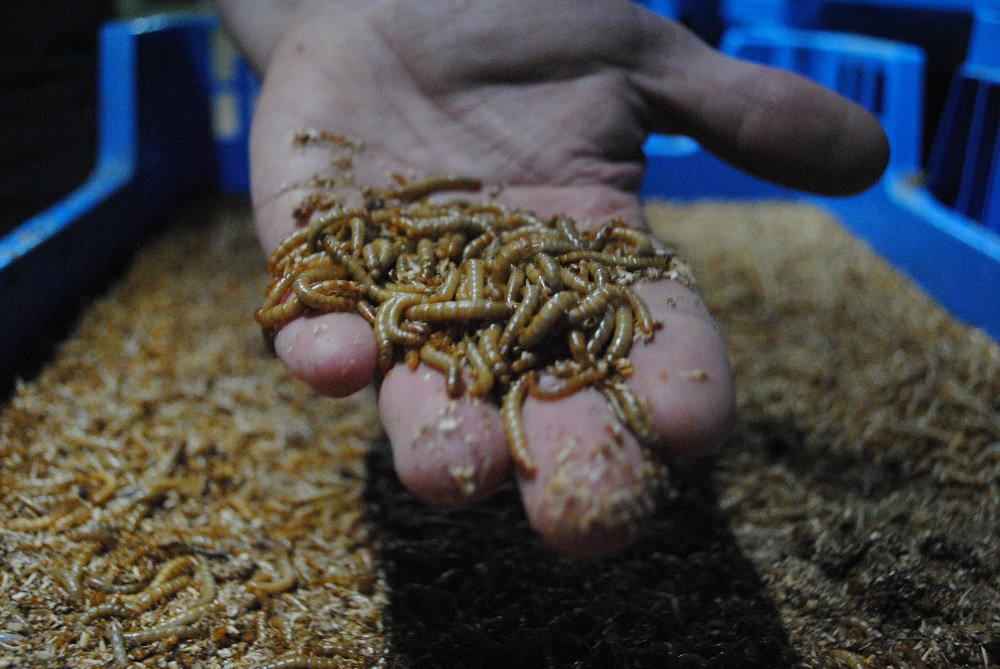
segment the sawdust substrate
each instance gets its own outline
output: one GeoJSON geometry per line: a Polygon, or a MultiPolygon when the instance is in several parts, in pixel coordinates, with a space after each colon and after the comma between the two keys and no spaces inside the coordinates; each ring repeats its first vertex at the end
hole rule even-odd
{"type": "MultiPolygon", "coordinates": [[[[648,530],[634,547],[613,558],[588,562],[554,555],[531,533],[512,485],[476,508],[452,512],[423,504],[400,487],[375,417],[371,392],[341,401],[315,397],[266,355],[250,316],[267,281],[245,208],[210,202],[184,211],[169,230],[140,254],[127,276],[83,316],[76,331],[39,378],[19,386],[0,418],[0,565],[0,667],[111,665],[111,616],[84,623],[80,617],[108,598],[77,576],[125,582],[150,575],[167,560],[187,554],[211,567],[217,598],[185,638],[127,645],[148,666],[255,667],[300,651],[345,666],[452,667],[979,667],[1000,665],[1000,348],[983,334],[958,324],[820,211],[793,204],[650,205],[652,227],[690,260],[734,359],[739,411],[733,432],[717,457],[673,466],[673,482],[648,530]],[[11,531],[13,519],[49,515],[49,528],[11,531]],[[97,546],[93,558],[72,560],[89,545],[97,546]]],[[[146,629],[191,607],[205,591],[195,574],[187,588],[119,624],[124,634],[146,629]]]]}

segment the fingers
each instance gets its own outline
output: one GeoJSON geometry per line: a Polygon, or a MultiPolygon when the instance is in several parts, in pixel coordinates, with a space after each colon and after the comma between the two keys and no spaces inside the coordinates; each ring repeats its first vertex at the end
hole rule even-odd
{"type": "Polygon", "coordinates": [[[361,316],[351,313],[330,313],[308,318],[301,317],[284,326],[276,335],[274,344],[275,352],[292,373],[323,394],[335,397],[346,397],[362,389],[373,380],[377,364],[377,348],[371,326],[361,316]]]}
{"type": "Polygon", "coordinates": [[[635,83],[648,102],[652,131],[689,135],[718,157],[749,173],[785,186],[830,195],[844,195],[858,192],[874,184],[884,172],[889,156],[888,140],[878,120],[863,108],[827,88],[795,74],[730,58],[708,47],[681,26],[646,14],[650,37],[639,61],[635,83]]]}

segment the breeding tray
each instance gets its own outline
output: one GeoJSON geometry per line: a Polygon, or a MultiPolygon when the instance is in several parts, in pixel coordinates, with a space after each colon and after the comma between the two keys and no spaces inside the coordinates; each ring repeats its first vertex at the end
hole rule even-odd
{"type": "MultiPolygon", "coordinates": [[[[172,16],[111,23],[101,33],[99,109],[99,157],[92,177],[63,201],[21,225],[0,241],[0,310],[5,316],[0,335],[0,381],[8,378],[22,356],[51,331],[83,297],[102,287],[183,194],[202,187],[246,194],[249,185],[247,147],[250,114],[258,89],[256,79],[223,35],[216,18],[172,16]]],[[[970,54],[979,54],[984,62],[969,62],[957,74],[949,116],[928,173],[929,188],[921,185],[920,150],[921,53],[916,47],[859,37],[770,26],[745,26],[728,30],[721,47],[732,54],[798,71],[853,97],[877,114],[886,126],[895,153],[889,171],[876,187],[857,197],[837,199],[806,196],[751,178],[718,161],[687,138],[652,137],[647,146],[649,167],[642,191],[646,196],[677,200],[742,198],[806,199],[826,207],[957,316],[1000,339],[1000,238],[997,233],[1000,202],[996,134],[1000,99],[996,63],[987,62],[997,38],[995,14],[983,13],[971,40],[970,54]],[[951,152],[961,144],[961,160],[951,152]]],[[[675,17],[684,3],[648,2],[652,8],[675,17]]]]}

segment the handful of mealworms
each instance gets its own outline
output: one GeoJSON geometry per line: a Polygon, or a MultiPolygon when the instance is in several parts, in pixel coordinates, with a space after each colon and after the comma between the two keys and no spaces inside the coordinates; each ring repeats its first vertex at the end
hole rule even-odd
{"type": "Polygon", "coordinates": [[[586,387],[596,387],[645,448],[655,447],[658,439],[642,400],[623,382],[633,371],[627,356],[635,338],[650,339],[659,325],[631,286],[639,278],[669,278],[691,283],[690,274],[673,252],[655,249],[649,236],[616,220],[582,233],[569,216],[547,220],[497,204],[457,201],[433,205],[427,197],[444,190],[479,190],[478,180],[442,176],[388,191],[366,191],[364,206],[346,209],[336,199],[310,195],[295,214],[301,226],[276,249],[268,262],[272,277],[265,303],[254,315],[268,338],[289,321],[303,314],[357,311],[374,327],[380,368],[385,373],[401,357],[413,370],[421,362],[444,373],[449,396],[495,397],[500,403],[512,456],[523,474],[535,471],[521,424],[521,407],[527,394],[541,400],[557,400],[586,387]]]}

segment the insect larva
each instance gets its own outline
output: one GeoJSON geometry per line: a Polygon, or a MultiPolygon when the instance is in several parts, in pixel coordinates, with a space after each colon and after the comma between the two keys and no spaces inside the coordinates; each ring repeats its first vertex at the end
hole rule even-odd
{"type": "Polygon", "coordinates": [[[484,262],[480,259],[476,258],[472,258],[462,263],[465,270],[465,277],[463,282],[465,299],[475,302],[484,300],[485,282],[485,273],[484,262]]]}
{"type": "Polygon", "coordinates": [[[158,625],[143,631],[133,632],[123,634],[124,641],[134,644],[141,644],[150,643],[156,641],[161,641],[175,637],[179,639],[189,638],[197,635],[197,627],[194,625],[158,625]]]}
{"type": "Polygon", "coordinates": [[[346,253],[344,253],[332,240],[328,239],[324,241],[324,247],[337,264],[341,265],[349,276],[354,280],[358,282],[369,286],[374,285],[374,281],[371,276],[358,259],[346,253]]]}
{"type": "Polygon", "coordinates": [[[95,477],[101,480],[102,486],[90,494],[89,498],[92,504],[99,507],[103,506],[115,493],[118,488],[118,481],[116,476],[112,472],[101,469],[94,472],[95,477]]]}
{"type": "Polygon", "coordinates": [[[458,268],[452,268],[448,273],[436,292],[427,298],[427,302],[433,302],[433,303],[450,301],[454,298],[461,279],[461,274],[458,268]]]}
{"type": "Polygon", "coordinates": [[[125,648],[125,643],[122,632],[121,625],[117,620],[112,620],[108,627],[109,642],[112,649],[112,654],[114,662],[117,667],[127,667],[127,660],[125,648]]]}
{"type": "Polygon", "coordinates": [[[562,267],[560,270],[560,277],[564,287],[574,290],[585,295],[595,288],[590,282],[578,273],[567,267],[562,267]]]}
{"type": "Polygon", "coordinates": [[[655,252],[649,235],[639,230],[625,226],[621,221],[617,221],[617,225],[612,226],[610,235],[613,239],[622,240],[632,245],[631,252],[641,256],[650,256],[655,252]]]}
{"type": "Polygon", "coordinates": [[[306,307],[299,299],[296,295],[291,295],[287,300],[279,304],[268,307],[262,307],[257,310],[254,315],[256,320],[264,330],[273,331],[293,320],[305,312],[306,307]]]}
{"type": "Polygon", "coordinates": [[[80,621],[85,624],[89,624],[99,619],[107,617],[130,618],[134,616],[133,610],[126,606],[120,595],[115,595],[110,599],[91,609],[81,616],[80,621]]]}
{"type": "Polygon", "coordinates": [[[576,226],[572,218],[566,216],[562,216],[556,219],[556,228],[562,235],[566,239],[577,248],[584,248],[584,243],[576,226]]]}
{"type": "Polygon", "coordinates": [[[99,592],[107,594],[136,594],[148,587],[148,581],[140,581],[128,583],[108,583],[89,574],[84,581],[88,587],[99,592]]]}
{"type": "Polygon", "coordinates": [[[301,244],[308,239],[312,231],[306,228],[302,228],[295,231],[281,242],[270,255],[268,263],[268,271],[273,274],[278,272],[283,265],[290,254],[298,249],[301,244]]]}
{"type": "Polygon", "coordinates": [[[295,585],[297,579],[290,555],[286,552],[281,555],[273,576],[265,577],[263,572],[258,569],[258,575],[246,583],[244,587],[253,594],[258,595],[258,593],[275,594],[285,592],[292,589],[295,585]]]}
{"type": "Polygon", "coordinates": [[[574,361],[582,365],[586,365],[590,364],[592,360],[587,348],[587,342],[586,337],[582,331],[578,329],[572,329],[567,336],[567,342],[570,353],[574,361]]]}
{"type": "Polygon", "coordinates": [[[406,311],[406,316],[411,319],[417,321],[431,322],[471,320],[499,320],[509,317],[516,309],[506,302],[486,300],[477,301],[465,300],[444,302],[422,303],[409,306],[406,311]]]}
{"type": "Polygon", "coordinates": [[[374,325],[376,321],[377,312],[375,307],[367,301],[362,300],[357,303],[356,308],[358,312],[370,325],[374,325]]]}
{"type": "Polygon", "coordinates": [[[564,378],[544,388],[538,384],[529,385],[529,392],[533,398],[545,401],[555,401],[571,395],[586,387],[598,384],[607,377],[607,366],[600,367],[595,365],[587,368],[570,377],[564,378]]]}
{"type": "Polygon", "coordinates": [[[526,277],[525,271],[522,267],[518,266],[512,269],[507,280],[505,294],[505,300],[509,303],[517,303],[525,283],[526,277]]]}
{"type": "Polygon", "coordinates": [[[552,295],[554,291],[546,275],[533,263],[527,263],[524,268],[527,280],[530,283],[539,286],[542,290],[543,294],[548,295],[552,295]]]}
{"type": "Polygon", "coordinates": [[[462,258],[465,259],[483,257],[483,254],[488,245],[496,238],[491,232],[484,232],[478,235],[468,242],[462,252],[462,258]]]}
{"type": "Polygon", "coordinates": [[[587,343],[587,352],[592,356],[597,357],[609,342],[614,334],[616,322],[616,310],[608,310],[604,312],[603,316],[592,331],[591,336],[587,343]]]}
{"type": "Polygon", "coordinates": [[[530,351],[522,351],[517,359],[512,362],[510,366],[511,370],[515,373],[520,374],[536,367],[540,363],[541,359],[537,353],[530,351]]]}
{"type": "Polygon", "coordinates": [[[461,395],[462,389],[461,369],[458,361],[453,355],[439,350],[429,343],[420,348],[420,359],[429,366],[445,374],[446,378],[446,389],[449,396],[455,398],[461,395]]]}
{"type": "Polygon", "coordinates": [[[668,270],[672,260],[668,255],[656,255],[644,257],[606,253],[600,251],[580,250],[574,250],[557,256],[557,261],[564,265],[586,260],[593,260],[607,266],[613,266],[632,271],[650,268],[664,270],[668,270]]]}
{"type": "Polygon", "coordinates": [[[72,557],[66,576],[66,588],[71,598],[78,600],[82,598],[83,594],[83,574],[88,564],[102,545],[95,542],[90,542],[72,557]]]}
{"type": "Polygon", "coordinates": [[[593,231],[589,231],[584,234],[585,242],[584,246],[587,251],[599,251],[604,248],[611,236],[612,226],[610,222],[605,224],[593,231]]]}
{"type": "Polygon", "coordinates": [[[352,252],[355,256],[360,256],[365,245],[366,237],[366,221],[361,216],[355,216],[350,219],[349,223],[351,235],[350,239],[352,252]]]}
{"type": "Polygon", "coordinates": [[[604,285],[591,292],[581,299],[578,304],[567,312],[567,321],[574,326],[579,326],[587,320],[606,311],[610,303],[616,299],[621,299],[624,295],[622,287],[615,285],[604,285]]]}
{"type": "Polygon", "coordinates": [[[569,309],[579,301],[579,297],[576,292],[567,290],[555,294],[544,303],[525,328],[518,336],[518,344],[527,349],[534,348],[557,327],[569,309]]]}
{"type": "Polygon", "coordinates": [[[295,296],[306,306],[324,312],[340,312],[352,310],[358,299],[336,293],[338,288],[334,280],[321,282],[314,285],[310,285],[299,279],[293,285],[295,296]]]}
{"type": "Polygon", "coordinates": [[[628,427],[643,447],[652,448],[659,446],[660,437],[650,420],[645,402],[633,390],[623,383],[613,383],[601,387],[613,410],[628,427]]]}
{"type": "Polygon", "coordinates": [[[187,587],[192,579],[186,574],[181,574],[174,578],[155,585],[151,584],[137,595],[126,596],[127,600],[125,604],[126,609],[130,611],[131,615],[136,616],[148,610],[155,604],[187,587]]]}
{"type": "Polygon", "coordinates": [[[618,358],[625,357],[631,348],[633,337],[633,318],[631,304],[623,302],[615,311],[615,324],[614,333],[605,352],[605,359],[612,361],[618,358]]]}
{"type": "Polygon", "coordinates": [[[299,652],[297,652],[274,661],[256,667],[256,669],[340,669],[345,666],[339,659],[330,657],[307,656],[299,652]]]}
{"type": "Polygon", "coordinates": [[[481,181],[473,178],[452,175],[429,178],[393,191],[387,191],[383,194],[386,199],[398,200],[408,202],[418,200],[439,192],[452,190],[477,191],[482,187],[481,181]]]}
{"type": "Polygon", "coordinates": [[[535,246],[531,240],[526,238],[518,238],[512,242],[505,244],[500,248],[490,264],[490,272],[496,281],[506,282],[512,268],[519,265],[537,252],[535,246]]]}
{"type": "MultiPolygon", "coordinates": [[[[386,335],[391,342],[410,347],[418,346],[427,338],[420,333],[405,329],[400,325],[404,312],[409,308],[420,303],[424,295],[414,294],[402,294],[391,299],[380,307],[378,318],[385,330],[386,335]]],[[[413,320],[428,320],[422,318],[413,320]]]]}
{"type": "Polygon", "coordinates": [[[15,518],[8,521],[5,526],[8,530],[29,532],[43,530],[56,532],[78,526],[90,519],[92,515],[92,510],[84,506],[79,506],[74,509],[47,514],[36,518],[15,518]]]}
{"type": "Polygon", "coordinates": [[[634,317],[638,328],[644,339],[651,337],[656,329],[663,325],[654,319],[645,302],[629,287],[623,287],[622,290],[632,306],[634,317]]]}
{"type": "Polygon", "coordinates": [[[420,268],[420,277],[425,281],[431,278],[436,262],[435,246],[433,241],[426,238],[418,239],[416,250],[417,261],[420,268]]]}
{"type": "Polygon", "coordinates": [[[480,331],[479,346],[483,357],[493,374],[498,375],[503,373],[506,364],[500,350],[499,343],[499,339],[503,329],[500,324],[495,323],[480,331]]]}
{"type": "Polygon", "coordinates": [[[500,351],[505,351],[511,346],[535,314],[541,302],[541,290],[537,285],[527,284],[525,289],[523,298],[514,311],[500,337],[499,341],[500,351]]]}
{"type": "Polygon", "coordinates": [[[543,251],[537,254],[534,260],[540,270],[546,279],[552,292],[557,292],[563,290],[563,284],[560,265],[556,262],[552,256],[543,251]]]}
{"type": "Polygon", "coordinates": [[[464,349],[472,372],[473,381],[467,388],[468,394],[474,397],[484,397],[491,391],[494,384],[494,377],[490,366],[480,349],[471,338],[466,338],[464,349]]]}
{"type": "Polygon", "coordinates": [[[532,372],[519,377],[511,384],[503,400],[502,407],[502,413],[507,433],[509,450],[516,465],[522,474],[529,477],[535,474],[536,468],[528,446],[522,419],[522,406],[528,391],[529,386],[536,381],[536,375],[532,372]]]}

